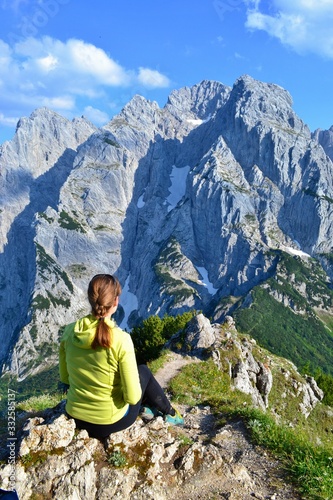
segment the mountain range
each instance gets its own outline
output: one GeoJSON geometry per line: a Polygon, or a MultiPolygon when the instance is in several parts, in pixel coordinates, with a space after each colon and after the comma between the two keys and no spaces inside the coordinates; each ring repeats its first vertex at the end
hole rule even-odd
{"type": "Polygon", "coordinates": [[[227,315],[234,315],[239,326],[277,353],[282,345],[286,349],[283,354],[299,364],[310,362],[329,372],[333,351],[333,128],[312,132],[293,110],[291,94],[277,85],[260,82],[246,75],[239,78],[232,88],[215,81],[203,81],[196,85],[172,91],[164,108],[136,94],[105,127],[97,128],[83,117],[71,121],[44,107],[19,121],[14,138],[0,146],[0,302],[0,360],[3,372],[22,379],[56,364],[59,336],[63,326],[89,311],[86,295],[88,282],[94,274],[105,272],[117,275],[123,288],[117,320],[121,327],[128,330],[150,315],[176,315],[192,309],[203,312],[216,322],[222,322],[227,315]]]}

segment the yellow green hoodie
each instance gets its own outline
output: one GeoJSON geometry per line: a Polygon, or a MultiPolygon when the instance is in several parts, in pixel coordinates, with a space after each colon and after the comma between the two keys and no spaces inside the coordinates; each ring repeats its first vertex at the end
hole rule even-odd
{"type": "Polygon", "coordinates": [[[126,414],[129,404],[135,404],[141,399],[141,389],[132,339],[129,334],[117,327],[113,320],[107,319],[103,320],[111,327],[111,347],[92,349],[91,345],[94,338],[98,322],[94,316],[88,315],[74,323],[67,325],[61,339],[59,357],[60,380],[70,386],[67,395],[66,411],[73,417],[88,422],[98,424],[110,424],[119,420],[126,414]]]}

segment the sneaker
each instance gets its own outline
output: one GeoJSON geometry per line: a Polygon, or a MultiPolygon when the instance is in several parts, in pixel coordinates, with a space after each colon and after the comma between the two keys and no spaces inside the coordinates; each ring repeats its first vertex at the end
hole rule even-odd
{"type": "Polygon", "coordinates": [[[175,415],[171,415],[169,414],[165,415],[164,420],[171,425],[182,426],[184,425],[184,419],[178,411],[177,409],[173,408],[175,412],[175,415]]]}
{"type": "Polygon", "coordinates": [[[158,416],[162,415],[157,409],[153,407],[143,406],[140,409],[140,414],[139,414],[142,419],[146,421],[149,421],[158,416]]]}

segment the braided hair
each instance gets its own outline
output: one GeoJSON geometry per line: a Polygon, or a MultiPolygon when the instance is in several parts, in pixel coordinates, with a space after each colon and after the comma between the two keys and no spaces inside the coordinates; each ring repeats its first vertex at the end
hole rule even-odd
{"type": "Polygon", "coordinates": [[[92,344],[92,348],[95,349],[98,347],[110,348],[112,342],[111,333],[111,328],[106,324],[104,320],[110,310],[115,304],[116,299],[121,293],[121,286],[118,279],[108,274],[98,274],[93,277],[88,286],[88,299],[92,309],[92,314],[99,320],[95,336],[92,344]]]}

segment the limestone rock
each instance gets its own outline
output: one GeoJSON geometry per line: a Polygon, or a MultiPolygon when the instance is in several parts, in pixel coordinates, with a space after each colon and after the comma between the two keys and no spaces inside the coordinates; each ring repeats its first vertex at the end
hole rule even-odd
{"type": "Polygon", "coordinates": [[[73,420],[66,419],[65,415],[61,415],[46,426],[42,426],[44,420],[38,417],[29,420],[23,428],[23,432],[27,433],[27,437],[22,441],[19,451],[19,455],[21,457],[37,450],[44,451],[49,451],[56,448],[66,447],[72,440],[75,432],[75,424],[73,420]]]}
{"type": "Polygon", "coordinates": [[[316,405],[323,399],[324,395],[323,391],[317,386],[316,382],[313,377],[307,376],[306,378],[306,382],[300,386],[300,392],[303,393],[303,399],[300,405],[300,410],[307,418],[311,412],[316,405]]]}
{"type": "Polygon", "coordinates": [[[188,324],[185,330],[185,335],[184,344],[190,346],[189,350],[193,353],[195,353],[203,349],[206,349],[212,346],[216,339],[214,332],[209,320],[202,314],[194,316],[188,324]]]}
{"type": "MultiPolygon", "coordinates": [[[[110,435],[106,440],[100,441],[89,437],[86,431],[76,429],[74,420],[65,415],[65,400],[58,405],[27,419],[18,435],[17,445],[16,481],[20,500],[28,500],[34,495],[44,498],[56,498],[62,500],[101,500],[120,497],[124,498],[162,500],[175,496],[180,500],[215,498],[225,496],[240,500],[254,498],[278,498],[282,500],[296,500],[298,495],[284,477],[282,465],[250,442],[243,423],[233,420],[223,425],[219,416],[208,406],[199,405],[191,407],[181,406],[180,410],[184,417],[184,427],[172,427],[160,416],[146,423],[140,416],[130,428],[110,435]]],[[[292,364],[284,360],[284,366],[268,352],[264,353],[253,340],[239,336],[230,316],[223,325],[213,324],[200,313],[191,322],[186,332],[200,358],[185,356],[200,363],[219,352],[219,369],[226,373],[226,362],[230,364],[230,385],[251,396],[253,406],[267,410],[270,392],[277,376],[283,377],[285,395],[281,395],[282,400],[294,398],[303,414],[307,417],[324,396],[312,377],[302,378],[292,364]]],[[[0,468],[0,488],[8,488],[12,471],[10,465],[2,464],[0,468]]],[[[183,366],[180,353],[175,358],[183,366]]],[[[281,418],[275,410],[276,418],[281,418]]]]}
{"type": "MultiPolygon", "coordinates": [[[[30,450],[18,457],[16,467],[17,490],[20,500],[29,500],[32,495],[63,500],[103,500],[120,497],[137,499],[166,500],[172,495],[182,500],[192,498],[196,491],[200,491],[200,498],[207,498],[228,493],[229,498],[251,498],[252,491],[261,492],[263,498],[280,491],[282,472],[281,466],[275,461],[270,461],[261,454],[256,454],[252,445],[246,441],[244,430],[240,430],[239,424],[234,423],[219,431],[214,440],[214,425],[208,429],[200,425],[211,412],[207,406],[203,411],[198,408],[196,414],[192,412],[192,419],[197,418],[198,426],[192,426],[193,422],[185,413],[185,428],[171,428],[160,417],[146,424],[140,418],[128,429],[114,434],[104,443],[88,437],[86,431],[76,432],[66,446],[47,449],[44,445],[54,433],[54,427],[61,423],[66,428],[72,428],[74,422],[64,415],[59,415],[59,409],[50,410],[39,419],[30,419],[20,440],[20,450],[30,450]],[[40,441],[31,447],[37,427],[40,441]],[[117,466],[114,457],[125,458],[125,464],[117,466]],[[267,481],[266,470],[271,471],[272,479],[267,481]],[[278,479],[272,478],[275,473],[278,479]]],[[[0,487],[5,489],[9,486],[10,465],[0,465],[0,487]]],[[[297,498],[291,485],[283,483],[283,496],[278,497],[285,500],[297,498]]]]}

